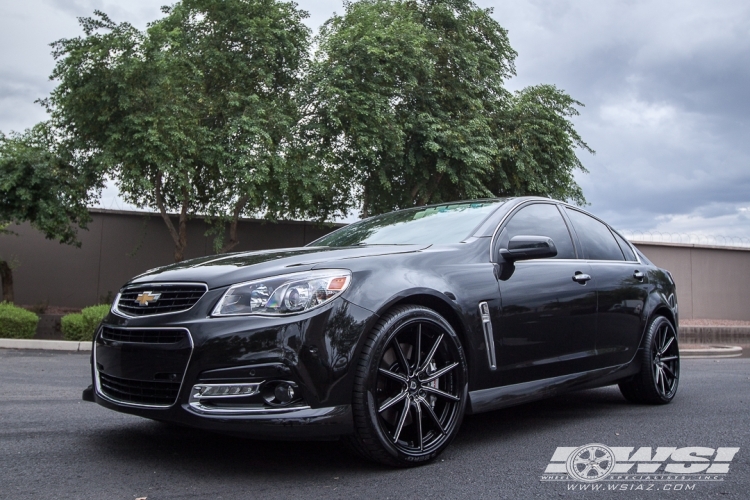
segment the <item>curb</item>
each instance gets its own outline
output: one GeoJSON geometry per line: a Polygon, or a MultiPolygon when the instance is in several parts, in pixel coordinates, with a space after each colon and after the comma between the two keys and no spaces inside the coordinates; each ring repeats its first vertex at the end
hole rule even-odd
{"type": "Polygon", "coordinates": [[[688,344],[713,344],[736,345],[750,345],[750,326],[679,326],[679,341],[688,344]]]}
{"type": "Polygon", "coordinates": [[[80,352],[91,351],[92,345],[91,341],[76,341],[54,340],[18,339],[0,339],[0,348],[11,349],[26,349],[47,350],[80,352]]]}
{"type": "Polygon", "coordinates": [[[739,357],[742,355],[743,351],[742,347],[736,346],[722,346],[715,345],[711,346],[694,347],[688,346],[686,348],[680,348],[680,355],[683,359],[686,358],[726,358],[739,357]]]}

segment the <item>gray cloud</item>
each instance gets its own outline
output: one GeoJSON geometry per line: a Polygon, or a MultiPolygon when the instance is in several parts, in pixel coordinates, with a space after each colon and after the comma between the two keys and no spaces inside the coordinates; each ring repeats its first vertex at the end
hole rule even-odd
{"type": "Polygon", "coordinates": [[[723,0],[716,2],[682,1],[648,2],[640,0],[625,2],[602,2],[591,0],[548,2],[531,0],[516,2],[481,2],[495,8],[495,17],[509,30],[511,42],[518,52],[518,77],[510,84],[518,87],[541,82],[553,82],[587,105],[575,121],[585,140],[597,151],[596,157],[581,156],[591,174],[577,176],[593,211],[623,229],[663,229],[672,224],[676,230],[701,232],[722,231],[742,236],[750,236],[747,214],[739,209],[750,204],[750,78],[750,6],[741,1],[723,0]]]}
{"type": "Polygon", "coordinates": [[[7,75],[0,71],[0,120],[2,124],[0,131],[7,133],[11,131],[20,132],[47,118],[46,113],[40,104],[35,101],[46,96],[53,87],[45,80],[39,81],[33,78],[20,78],[16,75],[7,75]]]}

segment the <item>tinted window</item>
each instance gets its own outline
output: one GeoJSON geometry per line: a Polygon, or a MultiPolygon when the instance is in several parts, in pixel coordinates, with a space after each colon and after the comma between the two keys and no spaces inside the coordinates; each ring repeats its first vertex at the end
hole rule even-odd
{"type": "Polygon", "coordinates": [[[651,266],[655,265],[642,253],[642,251],[636,247],[635,248],[635,249],[639,258],[641,262],[647,265],[651,266]]]}
{"type": "Polygon", "coordinates": [[[592,260],[624,260],[623,254],[619,246],[608,227],[594,218],[575,210],[566,209],[575,230],[583,247],[584,258],[592,260]]]}
{"type": "Polygon", "coordinates": [[[551,238],[555,243],[558,253],[555,258],[568,259],[576,259],[575,253],[570,234],[562,217],[555,205],[549,204],[532,204],[521,209],[510,219],[501,235],[499,243],[501,248],[506,247],[510,238],[519,235],[545,236],[551,238]]]}
{"type": "Polygon", "coordinates": [[[472,231],[500,206],[503,201],[486,201],[488,202],[458,203],[403,210],[369,218],[349,225],[331,233],[307,245],[337,247],[374,244],[442,244],[459,243],[468,237],[472,231]]]}
{"type": "Polygon", "coordinates": [[[637,260],[635,255],[627,241],[618,234],[614,232],[613,233],[616,239],[619,244],[622,251],[625,256],[625,260],[631,261],[635,261],[637,260]]]}

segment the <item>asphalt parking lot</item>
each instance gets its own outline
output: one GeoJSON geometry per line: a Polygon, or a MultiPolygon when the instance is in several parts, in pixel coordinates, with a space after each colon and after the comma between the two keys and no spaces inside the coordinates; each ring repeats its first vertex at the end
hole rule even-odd
{"type": "Polygon", "coordinates": [[[337,442],[260,442],[198,432],[116,413],[80,400],[80,392],[88,383],[88,354],[0,349],[0,499],[173,499],[196,498],[237,499],[260,498],[600,498],[747,498],[750,490],[750,410],[750,359],[684,359],[680,392],[672,404],[660,408],[627,404],[615,388],[590,390],[509,409],[467,417],[458,438],[437,462],[416,469],[394,470],[365,462],[346,453],[337,442]],[[557,447],[575,447],[589,443],[602,443],[612,447],[740,447],[721,481],[665,481],[653,483],[633,481],[616,483],[617,491],[605,489],[580,491],[569,488],[580,483],[541,481],[541,477],[557,447]]]}

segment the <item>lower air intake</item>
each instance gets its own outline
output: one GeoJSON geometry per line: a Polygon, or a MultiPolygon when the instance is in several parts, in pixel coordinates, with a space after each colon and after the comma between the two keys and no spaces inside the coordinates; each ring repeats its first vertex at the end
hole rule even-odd
{"type": "Polygon", "coordinates": [[[178,396],[180,386],[180,382],[158,381],[141,381],[125,379],[99,373],[101,390],[106,395],[115,400],[129,403],[149,405],[168,406],[174,404],[178,396]]]}

